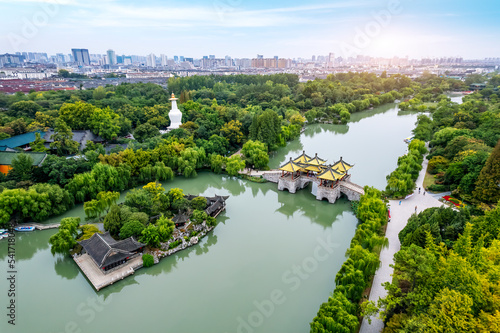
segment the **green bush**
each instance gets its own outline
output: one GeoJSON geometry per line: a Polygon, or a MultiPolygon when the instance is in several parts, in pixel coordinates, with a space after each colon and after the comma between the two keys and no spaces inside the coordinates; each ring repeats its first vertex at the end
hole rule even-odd
{"type": "Polygon", "coordinates": [[[150,267],[154,265],[154,259],[152,255],[148,254],[143,254],[142,258],[143,260],[143,267],[150,267]]]}
{"type": "Polygon", "coordinates": [[[448,186],[440,184],[433,184],[428,187],[428,190],[436,192],[444,192],[448,190],[449,189],[448,186]]]}
{"type": "Polygon", "coordinates": [[[182,241],[181,240],[177,240],[169,244],[169,249],[172,249],[176,247],[182,243],[182,241]]]}

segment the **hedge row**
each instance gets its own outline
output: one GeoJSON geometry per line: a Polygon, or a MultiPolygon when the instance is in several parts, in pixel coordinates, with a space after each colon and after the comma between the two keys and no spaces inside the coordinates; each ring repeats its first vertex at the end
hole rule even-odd
{"type": "Polygon", "coordinates": [[[374,275],[380,264],[379,257],[380,249],[388,244],[381,227],[387,223],[387,208],[382,198],[382,193],[376,188],[365,186],[365,194],[361,196],[357,209],[357,216],[363,223],[358,227],[347,252],[348,259],[344,262],[335,279],[336,288],[329,300],[321,305],[317,315],[310,324],[312,333],[341,332],[355,332],[359,325],[360,308],[359,303],[365,289],[369,286],[374,275]]]}

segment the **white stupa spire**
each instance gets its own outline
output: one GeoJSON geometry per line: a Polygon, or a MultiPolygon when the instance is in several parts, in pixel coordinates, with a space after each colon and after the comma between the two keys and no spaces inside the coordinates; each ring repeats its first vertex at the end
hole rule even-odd
{"type": "Polygon", "coordinates": [[[175,98],[175,96],[173,92],[170,99],[168,99],[172,102],[171,105],[171,110],[169,113],[170,122],[170,126],[168,128],[169,130],[173,129],[177,129],[182,123],[182,114],[178,108],[177,105],[177,100],[179,99],[175,98]]]}

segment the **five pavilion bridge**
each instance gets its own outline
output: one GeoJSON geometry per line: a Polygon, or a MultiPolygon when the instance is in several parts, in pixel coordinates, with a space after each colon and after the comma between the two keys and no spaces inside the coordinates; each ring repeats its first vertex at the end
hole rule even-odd
{"type": "Polygon", "coordinates": [[[287,190],[291,193],[295,193],[297,190],[305,188],[310,182],[318,186],[313,186],[312,192],[316,197],[317,200],[327,199],[330,203],[334,203],[343,193],[350,200],[359,200],[364,193],[363,187],[353,183],[350,181],[351,175],[348,174],[348,170],[354,166],[344,161],[341,156],[340,160],[331,165],[325,165],[326,161],[318,157],[317,154],[312,158],[306,155],[304,150],[302,155],[294,159],[290,158],[290,161],[281,166],[278,170],[274,170],[266,172],[261,176],[267,180],[278,184],[278,190],[287,190]]]}

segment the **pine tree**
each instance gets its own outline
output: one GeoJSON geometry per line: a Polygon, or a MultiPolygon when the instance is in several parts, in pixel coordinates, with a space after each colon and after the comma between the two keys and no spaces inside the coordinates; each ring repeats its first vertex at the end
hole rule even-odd
{"type": "Polygon", "coordinates": [[[475,198],[484,202],[493,203],[497,203],[500,199],[500,139],[489,157],[479,176],[476,184],[476,188],[473,194],[475,198]]]}

